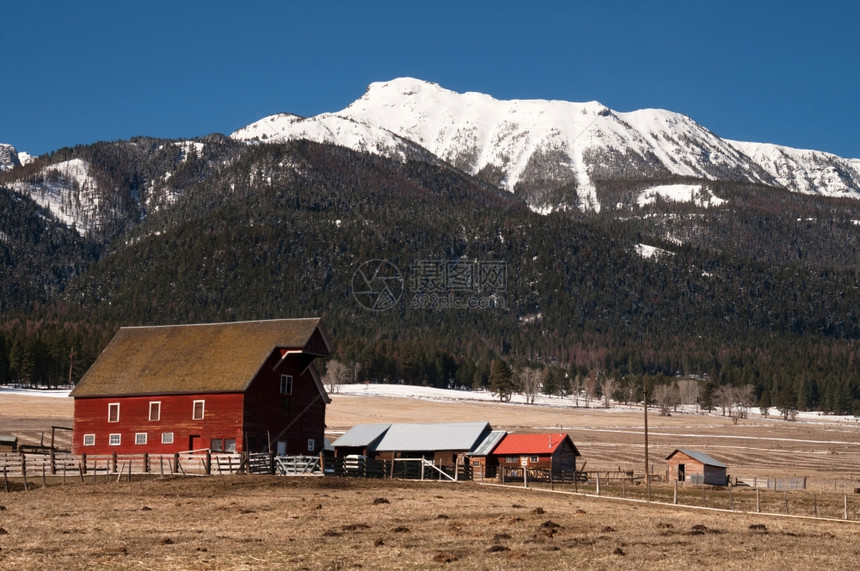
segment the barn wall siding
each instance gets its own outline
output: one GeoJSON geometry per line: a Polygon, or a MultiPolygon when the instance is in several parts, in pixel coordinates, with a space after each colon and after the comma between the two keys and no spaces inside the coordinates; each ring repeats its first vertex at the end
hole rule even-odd
{"type": "Polygon", "coordinates": [[[236,439],[238,447],[242,434],[241,414],[243,394],[212,394],[196,395],[168,395],[133,397],[77,398],[74,403],[73,454],[86,453],[90,455],[138,453],[165,454],[189,450],[191,435],[200,436],[197,446],[208,448],[212,439],[236,439]],[[154,401],[161,401],[160,421],[149,421],[150,403],[154,401]],[[204,419],[193,420],[193,403],[197,400],[204,400],[204,419]],[[119,403],[119,422],[108,422],[108,411],[110,403],[119,403]],[[135,436],[139,433],[147,433],[147,445],[135,445],[135,436]],[[83,439],[86,434],[95,434],[95,446],[83,446],[83,439]],[[110,446],[109,434],[120,434],[121,442],[119,446],[110,446]],[[162,444],[162,434],[173,432],[173,444],[162,444]]]}

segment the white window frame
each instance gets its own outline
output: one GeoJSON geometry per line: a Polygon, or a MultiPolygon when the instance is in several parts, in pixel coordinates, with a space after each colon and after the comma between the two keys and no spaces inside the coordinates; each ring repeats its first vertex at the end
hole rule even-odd
{"type": "Polygon", "coordinates": [[[283,395],[287,395],[289,396],[293,394],[293,376],[286,374],[282,374],[280,384],[280,393],[283,395]]]}
{"type": "Polygon", "coordinates": [[[205,400],[194,400],[192,410],[192,420],[203,420],[205,417],[205,400]],[[197,416],[198,402],[200,406],[200,414],[201,415],[197,416]]]}
{"type": "Polygon", "coordinates": [[[96,435],[94,434],[84,434],[83,437],[83,446],[93,446],[95,445],[95,441],[96,435]]]}
{"type": "Polygon", "coordinates": [[[174,433],[172,432],[163,432],[161,435],[161,443],[164,444],[173,444],[174,442],[174,433]]]}
{"type": "Polygon", "coordinates": [[[120,419],[120,403],[115,402],[113,403],[108,403],[108,423],[118,423],[120,419]],[[115,418],[113,412],[113,411],[115,411],[115,418]]]}
{"type": "Polygon", "coordinates": [[[136,433],[135,436],[135,445],[146,445],[147,443],[148,438],[147,433],[143,432],[144,433],[136,433]]]}
{"type": "Polygon", "coordinates": [[[109,435],[109,446],[120,446],[121,444],[121,434],[119,433],[113,433],[109,435]]]}
{"type": "Polygon", "coordinates": [[[161,401],[149,401],[149,421],[160,421],[161,401]],[[153,409],[155,409],[156,414],[153,416],[153,409]]]}
{"type": "Polygon", "coordinates": [[[530,456],[529,458],[529,462],[534,463],[538,463],[539,461],[539,456],[530,456]]]}

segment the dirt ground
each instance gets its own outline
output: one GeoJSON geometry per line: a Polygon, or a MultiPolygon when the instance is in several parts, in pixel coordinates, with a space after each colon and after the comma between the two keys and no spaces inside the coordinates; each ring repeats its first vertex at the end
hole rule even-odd
{"type": "Polygon", "coordinates": [[[858,522],[816,521],[750,514],[684,509],[668,506],[463,483],[415,482],[304,477],[224,476],[58,485],[0,495],[0,567],[7,569],[80,569],[100,567],[111,569],[427,569],[439,568],[492,569],[647,568],[651,569],[700,568],[753,569],[815,568],[854,569],[860,555],[858,522]]]}
{"type": "MultiPolygon", "coordinates": [[[[805,568],[854,569],[860,554],[857,498],[848,493],[852,521],[840,521],[844,487],[860,480],[860,429],[850,424],[749,419],[734,425],[729,418],[694,414],[663,417],[649,415],[650,456],[658,472],[666,455],[679,446],[699,449],[729,463],[731,473],[789,474],[843,482],[843,488],[811,493],[790,493],[792,515],[811,515],[815,510],[832,521],[756,514],[756,493],[751,490],[708,490],[707,506],[736,510],[728,512],[611,499],[604,496],[643,498],[643,487],[621,489],[604,486],[602,498],[545,491],[546,485],[497,487],[466,482],[452,483],[346,479],[231,476],[177,478],[141,477],[131,482],[47,479],[35,478],[30,492],[14,481],[10,493],[0,495],[0,568],[22,569],[106,567],[116,569],[399,569],[408,568],[521,569],[616,568],[620,567],[764,569],[805,568]]],[[[331,438],[361,422],[400,422],[489,421],[495,428],[515,431],[562,430],[571,434],[588,469],[643,468],[642,413],[582,409],[568,410],[506,403],[431,402],[406,399],[333,395],[326,419],[331,438]]],[[[72,400],[0,394],[0,431],[31,441],[50,435],[50,426],[72,426],[72,400]]],[[[782,512],[784,495],[775,491],[764,498],[764,511],[782,512]]],[[[681,489],[681,504],[701,505],[700,490],[681,489]]],[[[654,485],[655,500],[671,503],[671,487],[654,485]]]]}

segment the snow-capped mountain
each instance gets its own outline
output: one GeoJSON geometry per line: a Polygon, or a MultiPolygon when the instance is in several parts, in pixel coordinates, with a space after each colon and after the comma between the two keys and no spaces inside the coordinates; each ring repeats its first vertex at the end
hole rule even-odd
{"type": "Polygon", "coordinates": [[[724,140],[686,116],[657,108],[620,113],[595,102],[578,103],[542,100],[501,101],[481,93],[456,93],[429,82],[407,78],[371,84],[363,96],[341,111],[303,119],[285,115],[269,117],[232,134],[235,139],[277,141],[304,138],[339,144],[355,149],[402,157],[401,140],[410,140],[458,168],[483,177],[508,190],[520,192],[536,210],[575,205],[550,203],[549,192],[570,185],[576,190],[577,206],[586,210],[599,210],[596,182],[614,179],[647,180],[674,176],[768,184],[799,192],[860,197],[860,160],[848,160],[818,151],[802,151],[771,145],[724,140]]]}
{"type": "Polygon", "coordinates": [[[18,153],[14,147],[10,145],[0,143],[0,172],[8,171],[21,164],[18,153]]]}

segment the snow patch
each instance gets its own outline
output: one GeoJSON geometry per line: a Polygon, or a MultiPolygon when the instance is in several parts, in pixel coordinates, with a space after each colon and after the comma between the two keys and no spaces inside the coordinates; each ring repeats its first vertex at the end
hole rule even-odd
{"type": "Polygon", "coordinates": [[[728,201],[719,198],[714,195],[706,188],[699,184],[673,184],[671,185],[662,185],[649,188],[641,192],[637,199],[637,205],[642,207],[656,203],[659,198],[667,201],[676,202],[688,202],[704,208],[720,206],[728,201]]]}
{"type": "Polygon", "coordinates": [[[675,255],[673,252],[649,245],[638,243],[635,247],[637,254],[646,259],[654,258],[666,255],[675,255]]]}

